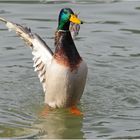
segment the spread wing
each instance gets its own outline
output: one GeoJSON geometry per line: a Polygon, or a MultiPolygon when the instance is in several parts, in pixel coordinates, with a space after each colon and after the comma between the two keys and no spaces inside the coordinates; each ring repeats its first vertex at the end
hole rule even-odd
{"type": "Polygon", "coordinates": [[[3,21],[5,23],[9,30],[14,30],[17,34],[18,35],[25,41],[32,50],[34,64],[33,66],[35,67],[35,71],[37,71],[38,75],[39,78],[41,83],[42,83],[44,92],[46,91],[45,83],[46,77],[45,78],[46,72],[47,66],[48,68],[50,64],[52,59],[53,53],[49,47],[47,45],[40,37],[39,35],[35,34],[32,33],[30,29],[31,28],[24,27],[18,24],[10,22],[0,17],[0,21],[3,21]]]}

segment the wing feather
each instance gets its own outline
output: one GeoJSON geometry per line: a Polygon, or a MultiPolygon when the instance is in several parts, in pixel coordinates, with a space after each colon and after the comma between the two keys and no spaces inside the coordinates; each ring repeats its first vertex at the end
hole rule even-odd
{"type": "Polygon", "coordinates": [[[42,84],[44,92],[46,91],[45,81],[46,79],[46,72],[47,68],[51,63],[52,58],[53,54],[53,53],[46,43],[44,42],[46,41],[42,40],[40,36],[36,34],[32,33],[30,28],[24,27],[19,24],[18,24],[11,22],[8,21],[3,18],[0,17],[0,21],[4,22],[8,28],[10,30],[14,30],[17,34],[18,36],[24,40],[26,44],[28,44],[32,50],[34,65],[33,63],[33,67],[35,67],[34,71],[37,71],[39,79],[42,84]]]}

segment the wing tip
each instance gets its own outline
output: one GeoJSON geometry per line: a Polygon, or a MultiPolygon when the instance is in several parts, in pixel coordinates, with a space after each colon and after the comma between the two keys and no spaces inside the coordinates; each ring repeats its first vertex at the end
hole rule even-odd
{"type": "Polygon", "coordinates": [[[0,16],[0,21],[4,22],[5,23],[9,22],[5,19],[1,17],[0,16]]]}

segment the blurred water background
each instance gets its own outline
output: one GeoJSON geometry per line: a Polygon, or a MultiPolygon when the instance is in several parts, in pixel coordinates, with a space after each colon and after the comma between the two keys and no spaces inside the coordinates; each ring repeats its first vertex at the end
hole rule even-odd
{"type": "Polygon", "coordinates": [[[0,23],[0,138],[83,138],[87,139],[92,138],[140,138],[140,17],[140,1],[116,0],[36,0],[32,1],[22,0],[0,0],[0,16],[26,26],[31,27],[32,31],[38,33],[54,51],[53,43],[54,33],[57,26],[57,20],[60,9],[64,7],[71,7],[75,12],[80,13],[80,18],[87,22],[81,26],[80,34],[75,41],[78,50],[87,63],[89,70],[86,88],[82,97],[79,107],[85,115],[79,117],[72,115],[65,109],[60,109],[53,111],[45,118],[40,117],[40,113],[44,107],[43,101],[44,95],[36,73],[34,73],[32,65],[32,56],[30,50],[13,32],[9,32],[4,25],[0,23]]]}

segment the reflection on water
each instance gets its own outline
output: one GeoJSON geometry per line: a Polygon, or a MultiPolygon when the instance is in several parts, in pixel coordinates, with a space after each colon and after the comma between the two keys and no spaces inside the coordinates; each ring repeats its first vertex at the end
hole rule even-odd
{"type": "Polygon", "coordinates": [[[44,105],[43,102],[44,95],[40,84],[36,74],[33,72],[32,63],[32,57],[30,51],[18,37],[12,32],[9,33],[4,25],[0,23],[0,138],[57,138],[84,138],[88,139],[93,138],[97,139],[98,138],[140,138],[140,127],[139,123],[140,113],[140,58],[140,38],[140,31],[139,26],[140,20],[139,16],[140,12],[140,1],[114,0],[60,0],[40,0],[28,1],[24,0],[20,1],[4,1],[0,0],[0,16],[4,17],[12,21],[22,24],[31,28],[33,32],[37,32],[47,43],[54,51],[54,33],[57,26],[58,13],[61,8],[66,7],[71,7],[75,11],[80,13],[80,18],[84,20],[85,24],[81,25],[80,33],[75,42],[80,53],[87,62],[89,70],[86,88],[80,105],[84,114],[83,118],[71,115],[67,110],[63,109],[57,110],[50,112],[46,118],[43,118],[38,115],[41,112],[44,105]]]}
{"type": "Polygon", "coordinates": [[[80,139],[83,138],[83,132],[81,131],[82,127],[83,116],[76,116],[68,113],[63,110],[58,110],[50,112],[43,118],[45,119],[40,119],[40,120],[35,126],[35,127],[40,128],[39,135],[36,137],[40,138],[44,139],[45,138],[50,139],[54,138],[52,139],[72,139],[76,138],[80,139]]]}

